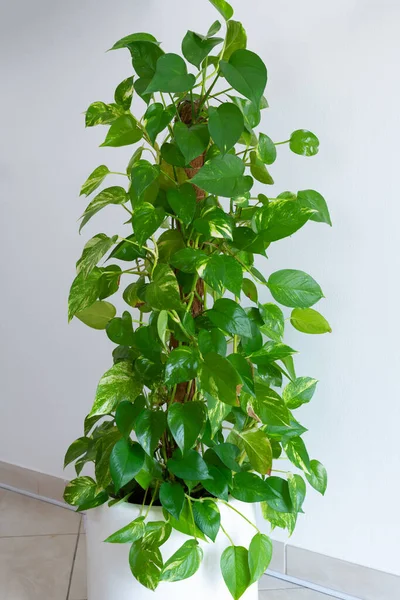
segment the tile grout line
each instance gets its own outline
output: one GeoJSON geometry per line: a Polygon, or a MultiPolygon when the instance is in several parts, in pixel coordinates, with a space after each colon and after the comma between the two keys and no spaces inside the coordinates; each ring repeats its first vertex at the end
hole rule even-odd
{"type": "Polygon", "coordinates": [[[69,579],[68,584],[67,592],[66,596],[66,600],[69,600],[70,591],[71,587],[73,574],[74,570],[76,557],[81,533],[81,531],[82,517],[80,521],[80,522],[76,541],[74,551],[69,579]]]}

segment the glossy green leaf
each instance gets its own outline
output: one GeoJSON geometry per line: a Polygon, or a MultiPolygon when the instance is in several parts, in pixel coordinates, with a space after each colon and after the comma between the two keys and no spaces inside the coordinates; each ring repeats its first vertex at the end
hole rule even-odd
{"type": "Polygon", "coordinates": [[[237,143],[241,136],[244,128],[244,119],[241,111],[234,103],[224,103],[216,108],[210,107],[208,112],[209,116],[208,127],[211,136],[213,140],[218,147],[222,154],[225,154],[237,143]]]}
{"type": "Polygon", "coordinates": [[[224,19],[228,21],[233,15],[233,9],[229,3],[224,0],[209,0],[213,6],[217,9],[224,18],[224,19]]]}
{"type": "Polygon", "coordinates": [[[208,259],[207,254],[198,249],[191,248],[187,247],[173,254],[171,258],[171,265],[185,273],[196,273],[197,265],[208,259]]]}
{"type": "Polygon", "coordinates": [[[116,344],[126,346],[130,346],[134,345],[134,336],[132,320],[132,316],[128,311],[124,311],[122,317],[117,317],[111,320],[107,325],[106,329],[107,335],[111,341],[116,344]]]}
{"type": "Polygon", "coordinates": [[[224,442],[213,446],[213,451],[218,457],[226,467],[232,471],[237,472],[241,471],[241,467],[237,461],[239,457],[241,451],[237,445],[228,442],[224,442]]]}
{"type": "Polygon", "coordinates": [[[283,444],[284,451],[285,451],[289,460],[298,468],[302,470],[306,473],[310,473],[310,461],[307,449],[302,438],[300,436],[291,438],[283,444]]]}
{"type": "Polygon", "coordinates": [[[167,461],[167,467],[175,476],[185,480],[194,481],[201,481],[209,478],[210,476],[207,465],[200,454],[194,450],[189,450],[183,457],[180,451],[176,451],[173,457],[167,461]]]}
{"type": "Polygon", "coordinates": [[[185,183],[177,188],[172,188],[167,191],[167,199],[169,204],[174,212],[181,221],[186,226],[190,224],[194,217],[196,209],[196,194],[192,185],[188,183],[185,183]]]}
{"type": "Polygon", "coordinates": [[[124,37],[119,40],[112,46],[111,50],[114,50],[127,47],[128,48],[133,44],[140,42],[147,42],[151,43],[155,45],[159,45],[159,43],[156,39],[152,34],[144,33],[135,33],[124,37]]]}
{"type": "Polygon", "coordinates": [[[125,437],[129,437],[129,436],[133,429],[138,416],[146,406],[145,397],[141,395],[136,398],[134,402],[130,401],[123,401],[119,403],[116,410],[115,419],[116,424],[119,430],[125,437]]]}
{"type": "Polygon", "coordinates": [[[101,185],[105,178],[110,172],[107,166],[101,165],[94,170],[89,176],[81,188],[80,195],[84,195],[86,196],[90,195],[94,191],[101,185]]]}
{"type": "Polygon", "coordinates": [[[265,483],[268,491],[266,495],[265,500],[269,506],[277,512],[286,513],[294,511],[290,495],[288,481],[280,477],[271,476],[266,479],[265,483]]]}
{"type": "Polygon", "coordinates": [[[108,302],[102,301],[97,301],[88,307],[76,313],[76,317],[86,325],[92,328],[99,330],[105,329],[109,321],[115,317],[116,311],[115,306],[108,302]]]}
{"type": "Polygon", "coordinates": [[[142,385],[135,376],[131,362],[127,361],[120,361],[112,366],[101,378],[97,388],[95,400],[89,416],[102,415],[108,414],[116,409],[119,403],[124,400],[133,401],[141,393],[142,385]]]}
{"type": "Polygon", "coordinates": [[[212,207],[203,212],[201,217],[195,220],[193,224],[196,231],[202,234],[208,239],[215,238],[232,240],[233,224],[233,220],[231,216],[226,214],[222,209],[212,207]]]}
{"type": "Polygon", "coordinates": [[[297,308],[309,308],[323,297],[323,293],[319,285],[311,276],[304,272],[297,270],[285,269],[273,273],[268,280],[268,286],[274,299],[282,305],[297,308]]]}
{"type": "Polygon", "coordinates": [[[250,337],[252,333],[250,320],[246,313],[240,305],[234,301],[227,298],[221,298],[215,302],[213,307],[207,314],[214,325],[226,332],[239,335],[246,337],[250,337]]]}
{"type": "Polygon", "coordinates": [[[195,522],[198,528],[208,537],[214,542],[215,541],[220,528],[220,523],[221,519],[218,507],[215,501],[206,499],[201,502],[193,502],[193,513],[195,522]]]}
{"type": "Polygon", "coordinates": [[[198,336],[198,342],[200,351],[204,356],[210,352],[216,352],[222,356],[226,355],[227,348],[227,344],[225,336],[219,329],[214,328],[210,331],[204,330],[200,330],[198,336]]]}
{"type": "Polygon", "coordinates": [[[116,258],[116,259],[130,262],[139,258],[143,258],[147,255],[145,252],[137,242],[134,234],[131,234],[124,240],[118,244],[110,254],[109,258],[116,258]]]}
{"type": "Polygon", "coordinates": [[[300,205],[306,208],[311,209],[315,212],[310,216],[310,220],[317,222],[322,222],[327,224],[332,225],[328,207],[326,202],[323,196],[317,192],[313,190],[303,190],[298,192],[297,196],[297,200],[300,205]]]}
{"type": "Polygon", "coordinates": [[[146,93],[162,92],[173,93],[178,93],[191,90],[195,83],[195,76],[187,73],[187,69],[185,61],[178,54],[169,53],[161,56],[157,61],[155,74],[147,88],[146,93]]]}
{"type": "Polygon", "coordinates": [[[134,89],[133,84],[133,77],[131,76],[121,82],[117,87],[114,94],[114,99],[116,103],[121,106],[125,110],[129,110],[132,102],[133,93],[134,89]]]}
{"type": "Polygon", "coordinates": [[[81,230],[86,223],[98,212],[106,206],[113,204],[123,204],[129,200],[125,189],[119,186],[112,186],[101,191],[90,203],[86,208],[81,218],[82,220],[79,230],[81,230]]]}
{"type": "Polygon", "coordinates": [[[86,127],[90,127],[102,124],[104,125],[113,123],[117,118],[123,114],[123,110],[120,106],[113,104],[106,104],[102,102],[93,102],[88,108],[85,115],[85,123],[86,127]]]}
{"type": "Polygon", "coordinates": [[[261,182],[261,183],[270,185],[274,184],[274,180],[266,168],[262,160],[260,159],[255,151],[251,151],[250,154],[250,165],[251,163],[250,170],[252,175],[256,180],[261,182]]]}
{"type": "Polygon", "coordinates": [[[159,547],[169,540],[172,530],[171,525],[167,522],[162,520],[160,521],[147,522],[144,538],[144,542],[149,545],[154,545],[159,547]]]}
{"type": "Polygon", "coordinates": [[[143,137],[143,132],[132,115],[127,114],[118,118],[112,123],[105,140],[100,146],[119,147],[136,143],[143,137]]]}
{"type": "Polygon", "coordinates": [[[295,475],[289,473],[288,478],[289,493],[293,506],[294,513],[302,512],[302,507],[306,494],[306,485],[303,479],[300,475],[295,474],[295,475]]]}
{"type": "Polygon", "coordinates": [[[220,68],[228,83],[236,90],[251,101],[255,106],[259,106],[267,81],[267,70],[263,62],[258,55],[245,49],[238,49],[230,56],[229,61],[220,61],[220,68]]]}
{"type": "Polygon", "coordinates": [[[153,103],[147,109],[143,118],[144,122],[144,126],[153,145],[154,145],[157,135],[165,129],[174,117],[175,111],[173,106],[165,108],[162,103],[153,103]]]}
{"type": "Polygon", "coordinates": [[[161,571],[163,567],[163,561],[161,553],[158,547],[152,544],[148,544],[142,540],[138,540],[132,544],[129,555],[129,562],[132,574],[143,586],[151,590],[155,590],[159,584],[161,571]]]}
{"type": "Polygon", "coordinates": [[[310,402],[314,394],[318,380],[308,377],[299,377],[287,384],[283,391],[283,398],[288,408],[295,409],[304,404],[310,402]]]}
{"type": "Polygon", "coordinates": [[[245,30],[243,26],[240,22],[232,20],[227,21],[227,29],[224,52],[222,58],[227,61],[235,51],[239,49],[245,49],[247,44],[247,35],[245,30]]]}
{"type": "Polygon", "coordinates": [[[176,530],[186,535],[200,539],[206,542],[206,539],[204,535],[199,529],[193,521],[192,512],[189,506],[189,501],[185,497],[183,508],[180,515],[180,518],[178,519],[164,511],[165,516],[169,517],[169,521],[172,527],[176,530]]]}
{"type": "Polygon", "coordinates": [[[186,247],[185,242],[183,238],[182,232],[178,229],[167,229],[158,239],[157,243],[159,256],[159,262],[166,263],[171,263],[171,257],[178,251],[186,247]]]}
{"type": "Polygon", "coordinates": [[[143,449],[138,443],[133,443],[125,439],[120,439],[115,445],[111,453],[110,460],[110,472],[117,492],[123,487],[130,482],[141,469],[143,465],[145,456],[143,449]]]}
{"type": "Polygon", "coordinates": [[[233,353],[227,357],[229,361],[236,370],[240,378],[244,390],[251,395],[255,395],[254,378],[253,373],[253,369],[250,363],[241,354],[233,353]]]}
{"type": "Polygon", "coordinates": [[[152,456],[166,428],[166,414],[161,410],[156,410],[144,409],[139,415],[136,420],[135,427],[135,432],[138,440],[143,449],[148,455],[152,456]]]}
{"type": "MultiPolygon", "coordinates": [[[[185,158],[176,143],[169,143],[165,142],[161,147],[161,156],[164,161],[170,165],[177,167],[183,167],[187,164],[185,158]]],[[[174,172],[172,171],[170,178],[174,180],[174,172]]],[[[173,185],[172,181],[169,181],[170,184],[173,185]]]]}
{"type": "Polygon", "coordinates": [[[291,135],[289,145],[291,150],[295,153],[304,156],[313,156],[318,153],[319,147],[319,139],[311,132],[303,129],[294,131],[291,135]]]}
{"type": "Polygon", "coordinates": [[[275,162],[277,154],[276,147],[272,140],[266,134],[260,133],[259,136],[257,151],[258,156],[261,161],[269,166],[275,162]]]}
{"type": "Polygon", "coordinates": [[[160,207],[154,207],[151,203],[143,202],[138,205],[134,212],[132,219],[132,223],[137,242],[141,245],[145,244],[146,240],[155,233],[165,219],[165,211],[160,207]]]}
{"type": "Polygon", "coordinates": [[[99,289],[98,298],[102,300],[112,295],[118,291],[121,277],[122,270],[119,265],[114,264],[100,269],[102,274],[100,278],[99,285],[99,289]]]}
{"type": "Polygon", "coordinates": [[[317,460],[314,459],[310,461],[309,468],[309,472],[305,474],[306,478],[312,487],[324,496],[327,486],[327,473],[325,467],[317,460]]]}
{"type": "Polygon", "coordinates": [[[214,437],[220,428],[223,422],[231,410],[231,406],[214,398],[207,393],[206,393],[208,413],[208,419],[210,424],[211,430],[211,437],[214,437]]]}
{"type": "Polygon", "coordinates": [[[234,600],[239,600],[251,583],[251,579],[248,560],[249,558],[247,549],[240,546],[234,546],[232,545],[225,549],[222,554],[220,563],[222,575],[227,586],[234,600]]]}
{"type": "Polygon", "coordinates": [[[179,383],[189,381],[195,378],[199,367],[199,355],[195,349],[186,346],[182,346],[173,350],[168,356],[165,374],[165,381],[167,385],[172,386],[179,383]]]}
{"type": "Polygon", "coordinates": [[[66,485],[63,496],[64,500],[70,505],[78,507],[78,510],[85,510],[86,507],[93,508],[107,501],[108,495],[104,493],[96,494],[96,482],[91,477],[85,476],[81,476],[71,481],[66,485]]]}
{"type": "Polygon", "coordinates": [[[70,464],[75,461],[80,457],[87,452],[91,442],[90,438],[86,437],[80,437],[71,444],[67,450],[64,460],[64,468],[70,464]]]}
{"type": "Polygon", "coordinates": [[[241,473],[236,473],[233,479],[233,486],[231,492],[233,497],[241,501],[249,503],[259,502],[265,500],[269,493],[268,487],[265,481],[256,474],[248,472],[239,472],[241,473]]]}
{"type": "Polygon", "coordinates": [[[223,42],[223,38],[204,37],[192,31],[188,31],[185,36],[182,43],[182,52],[186,60],[190,63],[199,68],[204,59],[209,55],[213,48],[223,42]]]}
{"type": "Polygon", "coordinates": [[[255,534],[250,543],[248,557],[250,576],[250,583],[255,583],[260,579],[267,569],[271,561],[273,552],[273,548],[271,539],[267,535],[260,533],[255,534]]]}
{"type": "Polygon", "coordinates": [[[251,354],[250,358],[253,363],[257,365],[264,365],[273,362],[277,360],[281,360],[286,357],[296,352],[295,350],[285,344],[280,342],[268,341],[264,345],[260,350],[251,354]]]}
{"type": "Polygon", "coordinates": [[[193,160],[201,155],[207,147],[209,142],[209,134],[207,125],[200,123],[189,127],[179,120],[174,127],[174,135],[176,144],[183,155],[185,159],[185,164],[189,164],[193,160]]]}
{"type": "Polygon", "coordinates": [[[159,174],[159,168],[146,160],[139,160],[133,164],[131,171],[131,177],[132,187],[138,199],[143,199],[143,194],[152,184],[158,180],[159,174]]]}
{"type": "Polygon", "coordinates": [[[101,270],[95,267],[90,273],[88,277],[85,277],[83,273],[79,273],[74,280],[70,289],[68,301],[68,320],[70,321],[74,315],[84,310],[92,305],[97,300],[99,292],[100,278],[102,274],[101,270]]]}
{"type": "Polygon", "coordinates": [[[188,578],[195,574],[200,566],[203,555],[203,552],[197,540],[188,540],[168,559],[163,568],[161,575],[161,581],[170,582],[180,581],[188,578]]]}
{"type": "Polygon", "coordinates": [[[205,412],[203,403],[198,401],[192,401],[185,404],[175,403],[170,406],[168,410],[168,426],[183,455],[194,446],[204,426],[205,416],[205,412]]]}
{"type": "Polygon", "coordinates": [[[159,264],[154,271],[153,276],[153,282],[146,287],[145,298],[147,303],[155,310],[179,310],[181,307],[181,302],[178,284],[175,276],[172,270],[167,265],[159,264]]]}
{"type": "Polygon", "coordinates": [[[271,202],[259,210],[255,215],[253,219],[253,224],[258,232],[262,235],[264,242],[272,242],[282,239],[291,235],[300,229],[309,220],[313,213],[310,209],[301,206],[297,201],[283,199],[271,202]]]}
{"type": "Polygon", "coordinates": [[[238,297],[240,294],[243,277],[242,268],[235,258],[221,254],[211,256],[207,261],[198,265],[197,270],[200,277],[214,290],[222,294],[225,287],[238,297]]]}
{"type": "Polygon", "coordinates": [[[294,328],[301,332],[309,334],[318,334],[331,333],[332,330],[327,320],[316,310],[309,308],[304,309],[296,308],[291,313],[290,321],[294,328]]]}
{"type": "Polygon", "coordinates": [[[144,517],[139,517],[130,523],[109,536],[104,541],[108,543],[132,543],[140,539],[144,536],[145,530],[144,517]]]}
{"type": "Polygon", "coordinates": [[[81,258],[76,263],[77,273],[83,273],[84,278],[88,276],[88,275],[114,244],[116,243],[118,236],[116,235],[111,238],[101,232],[89,240],[85,245],[81,258]]]}
{"type": "Polygon", "coordinates": [[[209,193],[225,197],[234,197],[239,196],[251,189],[253,182],[252,178],[244,175],[245,167],[243,161],[238,157],[227,153],[225,156],[218,156],[207,161],[197,174],[190,180],[197,186],[209,193]]]}
{"type": "Polygon", "coordinates": [[[159,495],[161,504],[175,519],[179,520],[184,506],[185,500],[185,493],[183,487],[177,482],[165,482],[161,485],[159,495]]]}
{"type": "Polygon", "coordinates": [[[256,381],[255,388],[256,394],[256,398],[248,398],[254,413],[258,416],[262,423],[272,426],[281,426],[288,427],[291,422],[290,412],[280,396],[266,384],[256,381]]]}
{"type": "Polygon", "coordinates": [[[206,391],[214,398],[224,403],[231,405],[238,405],[237,397],[238,393],[237,387],[241,382],[236,370],[227,359],[214,352],[210,352],[204,358],[204,362],[201,373],[201,387],[206,391]]]}
{"type": "Polygon", "coordinates": [[[266,335],[276,342],[280,342],[283,336],[284,332],[284,326],[285,322],[284,315],[280,308],[276,305],[272,303],[260,304],[259,307],[260,313],[263,321],[262,330],[266,335]]]}
{"type": "Polygon", "coordinates": [[[251,465],[255,471],[263,475],[265,475],[269,473],[272,466],[272,450],[270,442],[266,434],[260,429],[255,430],[248,430],[239,434],[244,443],[245,449],[251,465]]]}

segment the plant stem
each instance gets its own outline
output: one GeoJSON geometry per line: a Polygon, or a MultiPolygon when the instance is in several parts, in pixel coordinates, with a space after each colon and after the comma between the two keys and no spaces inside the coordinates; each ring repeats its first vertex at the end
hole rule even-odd
{"type": "Polygon", "coordinates": [[[290,138],[289,140],[287,140],[279,142],[274,142],[275,147],[277,145],[281,145],[286,144],[290,142],[290,138]]]}
{"type": "Polygon", "coordinates": [[[146,519],[148,515],[155,499],[158,489],[159,483],[158,481],[155,486],[154,491],[152,496],[151,501],[149,505],[146,513],[145,517],[146,519]]]}
{"type": "Polygon", "coordinates": [[[220,524],[221,529],[226,536],[230,542],[233,547],[234,545],[233,541],[232,539],[221,524],[221,526],[220,524]]]}
{"type": "Polygon", "coordinates": [[[188,503],[191,516],[193,525],[193,534],[196,541],[197,539],[196,530],[197,528],[195,523],[192,505],[191,498],[187,496],[188,503]]]}
{"type": "Polygon", "coordinates": [[[259,532],[260,531],[257,526],[253,523],[244,515],[238,510],[233,506],[227,502],[221,499],[218,499],[218,501],[224,504],[234,511],[250,524],[253,527],[259,532]]]}

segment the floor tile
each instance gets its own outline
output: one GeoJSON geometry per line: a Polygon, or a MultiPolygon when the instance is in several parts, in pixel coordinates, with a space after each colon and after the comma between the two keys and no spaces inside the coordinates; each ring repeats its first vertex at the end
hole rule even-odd
{"type": "Polygon", "coordinates": [[[43,501],[34,499],[27,496],[6,490],[0,490],[0,537],[40,535],[73,534],[78,534],[81,516],[74,512],[43,501]]]}
{"type": "Polygon", "coordinates": [[[269,575],[263,575],[259,582],[259,590],[271,590],[290,589],[294,589],[300,587],[295,584],[286,581],[269,575]]]}
{"type": "Polygon", "coordinates": [[[2,600],[65,600],[67,593],[72,564],[76,543],[76,535],[61,535],[57,536],[41,536],[0,538],[0,587],[2,600]]]}
{"type": "Polygon", "coordinates": [[[70,590],[68,600],[85,600],[87,593],[86,570],[86,534],[80,534],[78,544],[72,575],[70,590]]]}
{"type": "Polygon", "coordinates": [[[333,600],[333,597],[311,590],[300,587],[296,589],[274,590],[266,590],[260,591],[259,596],[259,600],[333,600]]]}

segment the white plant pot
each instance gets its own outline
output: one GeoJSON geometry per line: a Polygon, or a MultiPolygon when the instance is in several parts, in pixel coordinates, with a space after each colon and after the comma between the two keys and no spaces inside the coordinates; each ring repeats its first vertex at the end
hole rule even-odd
{"type": "MultiPolygon", "coordinates": [[[[183,581],[171,583],[160,583],[155,592],[147,589],[137,582],[131,573],[128,560],[130,544],[117,544],[103,543],[107,537],[139,516],[140,506],[131,504],[123,503],[110,507],[104,505],[88,511],[86,519],[88,600],[109,600],[113,598],[120,600],[192,600],[233,600],[220,573],[220,558],[223,551],[231,543],[220,529],[215,543],[199,541],[204,553],[201,566],[194,576],[183,581]]],[[[236,545],[248,548],[250,542],[256,531],[239,515],[226,505],[219,503],[222,524],[236,545]]],[[[160,549],[165,562],[189,537],[173,529],[170,538],[160,549]]],[[[255,524],[255,508],[253,504],[247,504],[231,499],[230,503],[255,524]]],[[[253,584],[242,597],[243,600],[257,600],[258,594],[257,584],[253,584]]],[[[163,520],[162,509],[158,507],[152,507],[148,516],[149,521],[163,520]]]]}

